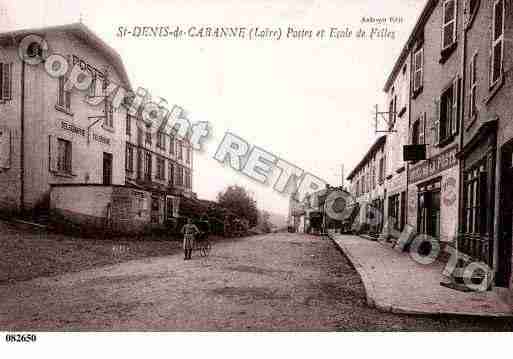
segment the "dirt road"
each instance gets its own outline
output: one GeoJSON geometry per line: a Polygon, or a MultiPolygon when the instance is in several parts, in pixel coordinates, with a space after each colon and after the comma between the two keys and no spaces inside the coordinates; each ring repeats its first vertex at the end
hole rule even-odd
{"type": "Polygon", "coordinates": [[[176,330],[180,331],[233,330],[327,331],[340,330],[510,330],[513,323],[469,318],[432,318],[386,314],[366,306],[364,290],[360,279],[345,257],[341,255],[330,241],[315,237],[291,234],[274,234],[218,243],[208,258],[200,258],[196,253],[191,261],[184,262],[181,254],[164,257],[140,260],[59,276],[0,286],[0,330],[176,330]]]}

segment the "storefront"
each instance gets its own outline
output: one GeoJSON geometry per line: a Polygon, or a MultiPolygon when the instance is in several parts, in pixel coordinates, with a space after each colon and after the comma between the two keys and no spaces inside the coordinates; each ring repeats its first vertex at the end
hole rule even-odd
{"type": "Polygon", "coordinates": [[[494,194],[496,166],[496,121],[484,123],[472,140],[468,142],[459,155],[462,159],[463,172],[462,179],[461,217],[458,240],[458,250],[474,259],[486,263],[493,268],[494,211],[494,194]]]}
{"type": "Polygon", "coordinates": [[[453,146],[412,168],[409,175],[408,208],[409,223],[415,227],[418,233],[424,233],[445,242],[451,241],[456,233],[458,220],[458,188],[459,176],[456,156],[457,152],[457,146],[453,146]]]}

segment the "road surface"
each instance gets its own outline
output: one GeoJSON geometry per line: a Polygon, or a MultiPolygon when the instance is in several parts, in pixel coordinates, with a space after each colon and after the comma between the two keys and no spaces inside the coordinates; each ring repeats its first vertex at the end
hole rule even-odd
{"type": "Polygon", "coordinates": [[[182,255],[145,259],[74,273],[0,286],[0,330],[14,330],[33,331],[103,330],[244,331],[323,331],[348,330],[511,330],[512,325],[509,321],[468,318],[433,318],[383,313],[366,305],[364,289],[360,279],[346,258],[339,252],[331,241],[312,236],[293,234],[271,234],[215,243],[210,258],[201,258],[195,253],[192,261],[184,262],[182,255]]]}

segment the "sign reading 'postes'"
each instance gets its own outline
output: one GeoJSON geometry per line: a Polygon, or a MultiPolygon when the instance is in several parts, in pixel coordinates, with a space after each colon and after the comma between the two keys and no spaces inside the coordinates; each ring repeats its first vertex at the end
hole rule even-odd
{"type": "Polygon", "coordinates": [[[444,170],[452,167],[456,165],[457,163],[456,155],[457,151],[457,145],[427,160],[419,165],[415,167],[410,170],[409,178],[408,183],[414,183],[439,173],[444,170]]]}

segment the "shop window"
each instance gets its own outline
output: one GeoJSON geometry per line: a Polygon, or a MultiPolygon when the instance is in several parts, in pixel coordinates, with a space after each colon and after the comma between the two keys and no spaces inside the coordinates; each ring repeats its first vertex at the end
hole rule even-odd
{"type": "Polygon", "coordinates": [[[455,0],[445,0],[443,3],[443,11],[442,34],[442,50],[446,50],[452,46],[456,41],[456,27],[457,9],[455,0]]]}
{"type": "Polygon", "coordinates": [[[486,231],[487,226],[486,221],[486,216],[483,212],[483,206],[486,202],[486,191],[487,185],[486,168],[483,162],[482,163],[464,172],[464,221],[463,225],[464,233],[469,234],[480,234],[486,231]]]}
{"type": "Polygon", "coordinates": [[[57,165],[57,169],[59,172],[71,174],[72,170],[72,146],[71,142],[63,139],[58,139],[58,150],[57,165]]]}
{"type": "Polygon", "coordinates": [[[12,67],[12,63],[0,63],[0,101],[7,101],[12,100],[12,72],[13,74],[12,67]]]}
{"type": "Polygon", "coordinates": [[[493,14],[492,41],[491,58],[490,65],[491,63],[490,74],[490,86],[494,86],[500,79],[502,74],[503,68],[503,59],[504,37],[504,0],[495,0],[493,4],[493,14]]]}

